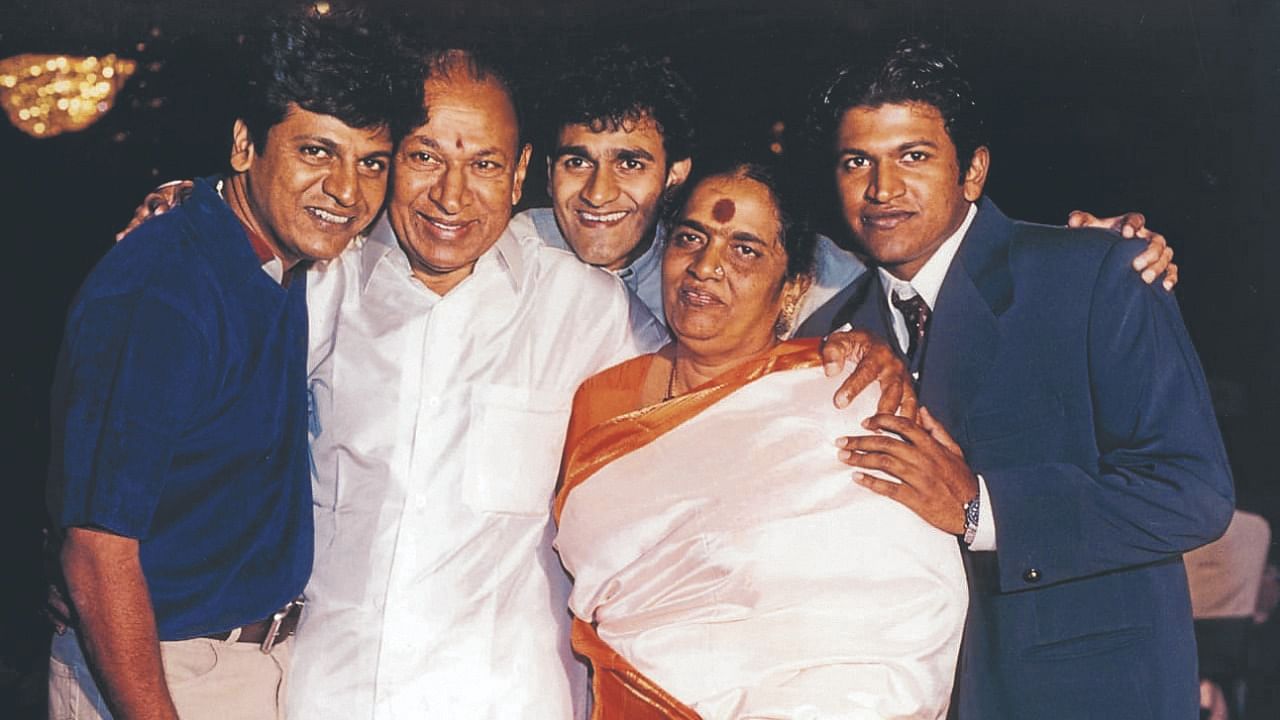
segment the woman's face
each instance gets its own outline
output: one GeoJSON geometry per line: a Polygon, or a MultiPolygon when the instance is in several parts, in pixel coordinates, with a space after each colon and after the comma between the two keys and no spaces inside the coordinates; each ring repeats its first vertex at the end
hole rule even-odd
{"type": "Polygon", "coordinates": [[[669,235],[663,257],[664,308],[668,323],[682,347],[708,360],[725,360],[762,351],[775,343],[774,327],[785,299],[798,300],[797,284],[786,280],[787,254],[781,242],[781,224],[777,208],[769,190],[756,180],[727,176],[712,176],[701,181],[692,191],[669,235]]]}

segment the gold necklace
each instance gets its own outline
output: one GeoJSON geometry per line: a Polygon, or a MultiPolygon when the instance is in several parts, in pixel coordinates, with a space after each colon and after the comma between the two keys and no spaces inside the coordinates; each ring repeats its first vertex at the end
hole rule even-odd
{"type": "Polygon", "coordinates": [[[677,352],[675,348],[673,348],[672,358],[666,391],[663,401],[664,402],[671,400],[674,395],[674,384],[676,368],[677,352]]]}

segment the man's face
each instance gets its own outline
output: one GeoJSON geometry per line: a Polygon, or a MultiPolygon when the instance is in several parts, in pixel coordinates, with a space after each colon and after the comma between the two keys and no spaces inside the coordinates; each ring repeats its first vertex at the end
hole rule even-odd
{"type": "Polygon", "coordinates": [[[955,145],[947,134],[941,114],[933,105],[914,102],[874,107],[856,107],[844,112],[835,138],[838,157],[836,180],[845,219],[870,255],[894,276],[909,281],[949,235],[961,226],[970,204],[980,197],[988,165],[987,148],[979,148],[961,180],[955,145]]]}
{"type": "Polygon", "coordinates": [[[469,276],[477,259],[495,244],[510,220],[512,208],[519,200],[530,151],[528,146],[520,148],[515,110],[504,87],[490,80],[476,81],[460,69],[452,75],[429,79],[425,85],[429,121],[409,133],[397,149],[388,218],[417,278],[442,295],[469,276]]]}
{"type": "Polygon", "coordinates": [[[626,127],[596,132],[583,123],[561,127],[553,156],[548,160],[549,186],[557,224],[575,253],[585,262],[617,271],[625,267],[650,247],[665,190],[684,181],[690,169],[690,159],[685,159],[668,166],[662,135],[654,121],[646,116],[626,127]]]}
{"type": "Polygon", "coordinates": [[[243,122],[235,122],[231,166],[244,175],[250,214],[269,245],[287,268],[300,261],[328,259],[339,255],[354,236],[370,224],[381,207],[385,195],[392,145],[389,129],[354,129],[333,116],[313,113],[292,105],[282,121],[269,128],[259,155],[243,122]]]}

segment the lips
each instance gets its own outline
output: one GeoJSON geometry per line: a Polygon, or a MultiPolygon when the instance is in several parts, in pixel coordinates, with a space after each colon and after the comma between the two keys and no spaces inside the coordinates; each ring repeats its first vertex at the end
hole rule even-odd
{"type": "Polygon", "coordinates": [[[426,215],[422,213],[417,213],[419,218],[432,228],[434,234],[443,239],[454,239],[465,234],[477,221],[473,220],[457,221],[452,221],[441,218],[426,215]]]}
{"type": "Polygon", "coordinates": [[[631,211],[625,210],[610,212],[596,212],[584,210],[575,211],[578,218],[581,223],[588,226],[605,225],[612,225],[618,223],[629,215],[631,211]]]}
{"type": "Polygon", "coordinates": [[[350,226],[355,219],[356,215],[346,215],[330,211],[323,208],[312,206],[308,206],[304,209],[313,217],[325,224],[340,227],[345,227],[350,226]]]}
{"type": "Polygon", "coordinates": [[[914,217],[915,213],[904,210],[890,210],[880,209],[874,211],[862,213],[862,220],[864,227],[879,230],[890,230],[902,223],[914,217]]]}
{"type": "Polygon", "coordinates": [[[687,285],[682,285],[678,292],[678,298],[682,304],[695,308],[708,307],[724,305],[724,302],[714,294],[703,289],[687,285]]]}

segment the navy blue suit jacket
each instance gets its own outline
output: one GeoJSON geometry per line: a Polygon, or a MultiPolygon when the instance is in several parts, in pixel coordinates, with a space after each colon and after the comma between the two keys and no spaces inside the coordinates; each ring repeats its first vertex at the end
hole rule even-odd
{"type": "MultiPolygon", "coordinates": [[[[1172,294],[1144,285],[1129,264],[1143,246],[1108,232],[1072,230],[1011,221],[984,199],[940,289],[924,352],[920,398],[963,447],[970,467],[985,478],[995,519],[997,551],[965,553],[972,597],[958,675],[957,700],[961,720],[1012,718],[1196,718],[1198,711],[1197,675],[1190,605],[1181,553],[1218,538],[1228,524],[1234,501],[1232,482],[1203,373],[1172,294]]],[[[872,270],[846,289],[844,308],[801,329],[819,335],[846,321],[891,339],[888,310],[878,273],[872,270]]]]}

